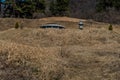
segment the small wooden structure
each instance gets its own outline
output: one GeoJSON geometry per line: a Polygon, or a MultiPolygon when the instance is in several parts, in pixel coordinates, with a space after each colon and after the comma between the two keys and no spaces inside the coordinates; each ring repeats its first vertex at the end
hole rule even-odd
{"type": "Polygon", "coordinates": [[[60,29],[64,29],[65,27],[61,25],[53,23],[48,23],[50,24],[46,24],[39,27],[42,28],[55,28],[60,29]]]}

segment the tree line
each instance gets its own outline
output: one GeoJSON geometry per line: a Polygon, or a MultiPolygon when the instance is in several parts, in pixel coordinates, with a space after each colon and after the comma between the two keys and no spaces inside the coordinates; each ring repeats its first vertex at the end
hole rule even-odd
{"type": "MultiPolygon", "coordinates": [[[[16,0],[18,1],[14,0],[7,0],[3,3],[1,3],[2,6],[1,7],[3,11],[2,12],[4,13],[1,13],[3,17],[13,17],[28,18],[32,18],[34,13],[42,13],[46,14],[45,12],[46,8],[47,7],[45,6],[49,4],[46,4],[45,0],[16,0]]],[[[68,15],[67,10],[68,12],[69,0],[52,0],[49,5],[50,5],[49,8],[49,9],[51,13],[51,15],[56,16],[68,15]]]]}
{"type": "Polygon", "coordinates": [[[96,6],[97,11],[99,12],[108,10],[112,8],[114,8],[116,10],[120,10],[120,0],[99,0],[97,5],[96,6]]]}
{"type": "MultiPolygon", "coordinates": [[[[118,22],[118,20],[120,20],[119,14],[120,12],[120,0],[5,0],[5,2],[4,3],[0,3],[4,5],[4,9],[2,17],[12,17],[29,18],[33,18],[34,14],[36,15],[39,15],[44,14],[44,17],[51,16],[67,16],[79,18],[92,19],[94,19],[98,21],[106,21],[106,22],[110,20],[109,18],[111,17],[112,22],[118,22]],[[34,13],[39,13],[37,14],[34,13]]],[[[36,18],[39,16],[35,17],[36,18]]],[[[2,14],[1,12],[0,14],[2,14]]]]}

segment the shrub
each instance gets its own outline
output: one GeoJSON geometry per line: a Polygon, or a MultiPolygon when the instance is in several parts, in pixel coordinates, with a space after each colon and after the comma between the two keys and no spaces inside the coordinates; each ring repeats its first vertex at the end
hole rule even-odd
{"type": "Polygon", "coordinates": [[[113,30],[112,24],[110,24],[108,29],[111,31],[113,30]]]}
{"type": "Polygon", "coordinates": [[[17,21],[15,24],[15,29],[18,29],[19,27],[19,23],[17,21]]]}

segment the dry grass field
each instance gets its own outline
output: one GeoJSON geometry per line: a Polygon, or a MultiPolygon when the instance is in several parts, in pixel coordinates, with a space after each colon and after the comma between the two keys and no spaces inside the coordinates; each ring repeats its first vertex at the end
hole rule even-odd
{"type": "Polygon", "coordinates": [[[84,22],[85,26],[83,30],[79,30],[78,27],[78,23],[80,19],[69,18],[65,17],[53,17],[51,18],[47,18],[31,20],[23,19],[0,19],[0,52],[0,80],[119,80],[120,78],[120,29],[119,25],[113,25],[113,31],[109,31],[108,28],[109,24],[105,23],[102,23],[89,20],[80,20],[84,22]],[[58,23],[63,25],[67,28],[62,30],[56,29],[41,29],[37,26],[39,26],[46,23],[58,23]],[[24,27],[21,31],[21,29],[14,29],[14,26],[15,22],[19,22],[24,27]]]}
{"type": "MultiPolygon", "coordinates": [[[[29,28],[39,28],[39,26],[40,26],[47,23],[57,23],[62,25],[66,27],[64,28],[73,29],[78,29],[78,25],[79,21],[82,21],[83,22],[85,27],[88,28],[93,27],[91,28],[95,27],[96,29],[96,27],[100,28],[104,26],[104,27],[108,27],[110,25],[106,23],[97,22],[90,20],[78,19],[74,18],[62,17],[48,17],[50,18],[35,19],[21,19],[11,18],[13,19],[9,18],[3,18],[5,19],[1,18],[0,19],[0,30],[4,30],[14,28],[16,22],[17,22],[21,25],[26,28],[26,27],[29,28]]],[[[119,25],[114,25],[114,27],[119,27],[119,25]]]]}

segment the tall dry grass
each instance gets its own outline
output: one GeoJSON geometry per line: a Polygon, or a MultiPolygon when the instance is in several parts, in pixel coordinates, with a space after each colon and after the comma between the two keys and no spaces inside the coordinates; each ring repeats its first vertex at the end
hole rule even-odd
{"type": "MultiPolygon", "coordinates": [[[[6,26],[6,28],[0,27],[0,29],[4,30],[5,31],[0,31],[0,80],[119,80],[120,78],[120,30],[119,25],[113,25],[113,31],[109,31],[108,28],[108,24],[103,23],[93,22],[91,25],[91,22],[87,20],[81,20],[86,23],[84,29],[85,30],[81,30],[77,29],[77,24],[79,20],[80,19],[65,18],[67,17],[57,19],[59,18],[52,18],[47,18],[35,20],[24,20],[24,24],[25,28],[24,27],[23,30],[11,28],[14,24],[11,20],[10,24],[9,21],[12,19],[4,19],[0,22],[1,26],[6,26]],[[38,29],[40,28],[35,29],[35,27],[44,23],[48,23],[50,22],[57,22],[66,26],[67,29],[63,30],[53,29],[38,29]],[[33,27],[31,28],[26,28],[27,27],[33,27]],[[7,20],[8,24],[6,22],[7,20]]],[[[12,20],[17,21],[17,19],[12,20]]]]}
{"type": "Polygon", "coordinates": [[[0,41],[0,71],[1,69],[0,75],[0,79],[3,80],[27,80],[90,80],[88,79],[95,80],[110,79],[115,80],[119,80],[119,68],[120,62],[119,64],[120,58],[120,49],[119,51],[120,46],[112,44],[102,45],[91,47],[88,46],[84,47],[79,45],[75,46],[71,46],[55,47],[48,47],[44,48],[42,47],[38,48],[36,47],[32,47],[24,45],[13,43],[9,43],[4,41],[0,41]],[[115,47],[110,47],[110,46],[114,46],[115,47]]]}
{"type": "MultiPolygon", "coordinates": [[[[119,33],[113,31],[113,32],[110,31],[105,28],[91,28],[83,30],[82,31],[78,29],[67,29],[63,30],[55,29],[31,29],[25,28],[27,29],[20,30],[10,29],[6,31],[1,32],[0,35],[1,36],[0,39],[3,40],[7,41],[8,42],[13,42],[21,44],[33,46],[38,47],[53,47],[57,46],[74,45],[91,46],[95,45],[104,44],[109,44],[113,43],[118,44],[120,43],[120,37],[119,33]]],[[[119,30],[115,30],[119,32],[120,30],[118,29],[119,30]]]]}
{"type": "Polygon", "coordinates": [[[74,29],[56,30],[58,29],[36,29],[24,28],[23,30],[19,30],[11,29],[4,31],[0,32],[0,79],[3,80],[119,80],[120,70],[120,40],[120,36],[117,31],[119,30],[117,28],[115,32],[108,31],[106,28],[92,28],[84,30],[74,29]]]}

